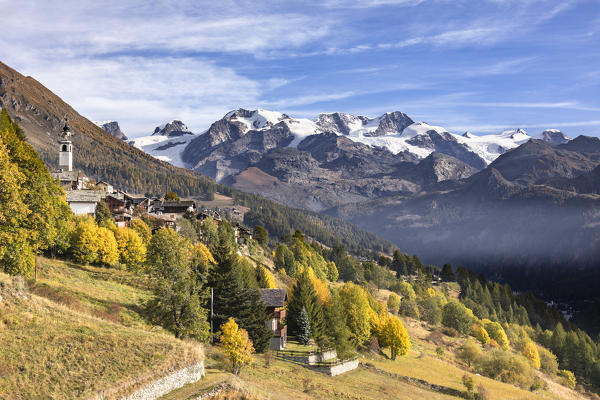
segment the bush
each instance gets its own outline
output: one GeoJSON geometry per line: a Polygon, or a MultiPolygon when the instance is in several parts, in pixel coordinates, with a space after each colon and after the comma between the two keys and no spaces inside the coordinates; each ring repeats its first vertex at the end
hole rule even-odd
{"type": "Polygon", "coordinates": [[[542,347],[541,346],[538,350],[540,358],[540,367],[541,371],[547,374],[552,375],[557,374],[558,370],[558,364],[557,357],[550,351],[542,347]]]}
{"type": "Polygon", "coordinates": [[[559,370],[559,375],[562,379],[562,383],[566,386],[572,389],[575,389],[576,385],[576,379],[574,375],[571,371],[565,370],[559,370]]]}
{"type": "Polygon", "coordinates": [[[462,304],[457,302],[450,302],[443,306],[443,312],[442,323],[446,326],[455,329],[462,334],[467,334],[471,332],[473,320],[473,315],[471,311],[462,304]]]}
{"type": "Polygon", "coordinates": [[[397,314],[399,310],[400,304],[400,298],[397,294],[393,293],[392,292],[388,298],[387,303],[388,311],[392,313],[393,314],[397,314]]]}
{"type": "Polygon", "coordinates": [[[539,353],[536,345],[533,341],[529,341],[524,347],[522,351],[522,353],[532,364],[536,369],[540,369],[541,365],[541,363],[539,353]]]}
{"type": "Polygon", "coordinates": [[[490,342],[490,338],[488,333],[483,326],[479,325],[480,324],[475,324],[473,327],[473,335],[480,343],[484,345],[489,343],[490,342]]]}
{"type": "Polygon", "coordinates": [[[526,358],[520,355],[516,355],[500,350],[495,350],[490,353],[485,354],[478,358],[475,364],[475,369],[480,373],[493,379],[499,380],[503,382],[513,384],[523,388],[529,389],[532,385],[534,380],[534,372],[526,358]]]}
{"type": "Polygon", "coordinates": [[[542,390],[547,388],[547,384],[544,380],[537,376],[536,376],[530,389],[530,391],[542,390]]]}
{"type": "Polygon", "coordinates": [[[421,319],[434,326],[439,325],[442,319],[442,310],[439,303],[439,297],[428,297],[419,301],[419,310],[421,317],[421,319]]]}

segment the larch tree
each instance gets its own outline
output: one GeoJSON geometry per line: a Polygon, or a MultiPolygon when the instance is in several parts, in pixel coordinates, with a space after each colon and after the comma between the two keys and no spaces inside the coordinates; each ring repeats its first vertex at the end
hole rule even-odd
{"type": "Polygon", "coordinates": [[[532,341],[528,341],[524,348],[522,352],[525,357],[531,362],[534,367],[535,368],[539,370],[541,366],[541,362],[539,353],[536,344],[532,341]]]}
{"type": "Polygon", "coordinates": [[[219,338],[220,344],[228,359],[232,373],[238,375],[243,367],[251,363],[253,359],[254,348],[252,342],[249,338],[246,330],[240,328],[233,318],[229,318],[221,327],[221,333],[219,338]]]}
{"type": "Polygon", "coordinates": [[[339,290],[340,301],[342,305],[347,326],[350,332],[350,339],[355,346],[361,346],[368,340],[371,335],[371,331],[370,318],[372,311],[369,304],[368,297],[364,289],[350,282],[343,285],[339,290]]]}
{"type": "Polygon", "coordinates": [[[397,316],[387,315],[382,324],[379,340],[381,347],[390,347],[391,359],[395,360],[398,355],[402,356],[407,354],[411,347],[410,339],[408,334],[400,319],[397,316]]]}

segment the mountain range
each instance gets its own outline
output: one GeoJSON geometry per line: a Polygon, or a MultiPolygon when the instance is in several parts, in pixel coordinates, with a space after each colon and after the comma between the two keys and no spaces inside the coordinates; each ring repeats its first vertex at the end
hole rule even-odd
{"type": "MultiPolygon", "coordinates": [[[[382,236],[408,252],[422,255],[425,261],[438,264],[448,262],[476,267],[503,280],[516,269],[533,277],[531,270],[562,266],[597,267],[600,239],[600,138],[581,136],[572,139],[557,129],[548,129],[532,137],[522,128],[489,135],[455,134],[441,127],[415,121],[406,114],[396,111],[374,118],[338,113],[321,114],[313,120],[293,118],[281,112],[237,109],[228,113],[200,134],[175,137],[153,135],[134,139],[129,143],[161,159],[211,177],[231,187],[260,194],[283,204],[340,217],[382,236]]],[[[525,283],[520,275],[515,285],[525,283]]]]}

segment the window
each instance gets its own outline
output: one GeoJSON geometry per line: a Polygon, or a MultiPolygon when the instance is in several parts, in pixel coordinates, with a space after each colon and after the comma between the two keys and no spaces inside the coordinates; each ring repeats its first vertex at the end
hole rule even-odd
{"type": "Polygon", "coordinates": [[[66,152],[67,150],[67,145],[65,144],[63,144],[61,150],[62,152],[66,152]]]}

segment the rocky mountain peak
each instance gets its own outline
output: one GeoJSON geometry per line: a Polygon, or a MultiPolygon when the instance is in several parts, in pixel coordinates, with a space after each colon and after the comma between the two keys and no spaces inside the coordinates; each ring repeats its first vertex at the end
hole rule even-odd
{"type": "Polygon", "coordinates": [[[183,122],[178,120],[174,120],[164,125],[155,128],[153,135],[158,135],[170,137],[182,136],[188,134],[193,134],[183,122]]]}
{"type": "Polygon", "coordinates": [[[127,136],[122,132],[119,125],[117,121],[94,121],[94,125],[95,124],[107,132],[121,140],[128,140],[127,136]]]}
{"type": "Polygon", "coordinates": [[[381,136],[392,133],[401,133],[407,127],[413,124],[414,122],[409,116],[404,113],[397,111],[392,112],[384,114],[380,119],[379,126],[372,136],[381,136]]]}
{"type": "Polygon", "coordinates": [[[362,116],[355,116],[351,114],[337,112],[332,113],[323,113],[318,116],[316,124],[323,132],[332,132],[341,135],[348,136],[354,130],[363,128],[370,120],[366,117],[362,116]]]}
{"type": "Polygon", "coordinates": [[[549,130],[544,130],[541,135],[541,139],[554,144],[562,144],[566,143],[572,139],[565,135],[562,131],[555,129],[547,129],[549,130]]]}

